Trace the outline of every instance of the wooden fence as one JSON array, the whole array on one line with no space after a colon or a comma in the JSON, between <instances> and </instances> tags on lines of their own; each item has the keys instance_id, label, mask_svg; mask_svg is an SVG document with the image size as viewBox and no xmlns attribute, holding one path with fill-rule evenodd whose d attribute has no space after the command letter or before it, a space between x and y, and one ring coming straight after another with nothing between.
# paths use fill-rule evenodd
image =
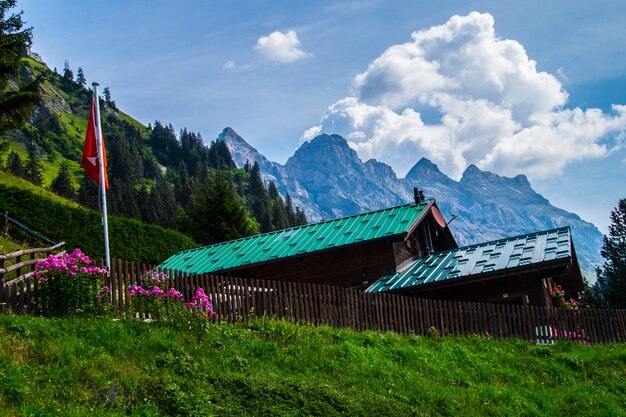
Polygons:
<instances>
[{"instance_id":1,"label":"wooden fence","mask_svg":"<svg viewBox=\"0 0 626 417\"><path fill-rule=\"evenodd\" d=\"M552 343L557 339L574 339L586 343L626 342L626 310L587 309L573 310L527 306L431 300L381 293L371 294L351 289L324 285L226 277L207 275L189 275L166 271L169 276L166 286L178 289L189 301L197 288L203 288L212 302L217 322L240 322L264 316L271 316L301 323L322 324L359 330L393 331L406 334L429 335L475 335L498 338L520 338L539 343ZM123 316L129 305L128 290L148 268L144 265L114 259L108 283L112 290L112 304L116 315ZM36 290L22 285L8 290L7 307L16 312L32 312Z\"/></svg>"},{"instance_id":2,"label":"wooden fence","mask_svg":"<svg viewBox=\"0 0 626 417\"><path fill-rule=\"evenodd\" d=\"M33 288L29 282L23 282L34 270L36 264L41 256L46 257L55 252L63 251L66 242L62 242L50 247L26 249L7 254L0 254L0 308L7 303L5 300L13 301L11 305L17 306L21 296L22 306L24 306L24 297L28 296L29 310L30 308L30 294Z\"/></svg>"}]
</instances>

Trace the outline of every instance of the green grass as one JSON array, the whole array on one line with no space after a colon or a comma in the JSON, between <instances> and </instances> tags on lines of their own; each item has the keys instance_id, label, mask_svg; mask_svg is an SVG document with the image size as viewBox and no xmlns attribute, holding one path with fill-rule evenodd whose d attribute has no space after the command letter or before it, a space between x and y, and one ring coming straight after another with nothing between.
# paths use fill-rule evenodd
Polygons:
<instances>
[{"instance_id":1,"label":"green grass","mask_svg":"<svg viewBox=\"0 0 626 417\"><path fill-rule=\"evenodd\" d=\"M574 343L560 343L554 346L536 346L521 340L499 341L471 337L434 339L388 333L362 332L296 325L282 321L262 320L247 324L211 325L205 330L177 328L165 325L90 319L47 319L3 314L0 318L0 409L8 416L85 416L126 415L149 416L167 415L274 416L291 415L468 416L559 415L612 416L626 415L626 346L622 344L585 346Z\"/></svg>"},{"instance_id":2,"label":"green grass","mask_svg":"<svg viewBox=\"0 0 626 417\"><path fill-rule=\"evenodd\" d=\"M14 252L23 249L27 248L27 245L20 244L9 239L1 235L0 236L0 254L6 254ZM0 221L4 221L4 219L0 217Z\"/></svg>"},{"instance_id":3,"label":"green grass","mask_svg":"<svg viewBox=\"0 0 626 417\"><path fill-rule=\"evenodd\" d=\"M47 71L48 69L45 65L29 57L24 57L20 60L25 63L26 63L33 68L39 73Z\"/></svg>"},{"instance_id":4,"label":"green grass","mask_svg":"<svg viewBox=\"0 0 626 417\"><path fill-rule=\"evenodd\" d=\"M26 180L15 176L5 171L0 170L0 182L4 185L14 187L28 191L39 196L44 197L54 202L62 204L69 207L76 208L81 206L77 203L66 199L42 187L37 186Z\"/></svg>"},{"instance_id":5,"label":"green grass","mask_svg":"<svg viewBox=\"0 0 626 417\"><path fill-rule=\"evenodd\" d=\"M122 111L118 109L117 112L121 119L127 122L139 130L143 139L148 139L149 137L149 133L150 133L147 127L142 123L127 114Z\"/></svg>"}]
</instances>

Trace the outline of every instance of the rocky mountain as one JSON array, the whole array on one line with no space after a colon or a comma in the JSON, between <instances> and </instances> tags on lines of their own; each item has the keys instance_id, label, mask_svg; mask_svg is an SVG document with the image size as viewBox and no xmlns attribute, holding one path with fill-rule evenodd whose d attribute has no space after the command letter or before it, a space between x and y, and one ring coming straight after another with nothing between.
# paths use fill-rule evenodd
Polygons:
<instances>
[{"instance_id":1,"label":"rocky mountain","mask_svg":"<svg viewBox=\"0 0 626 417\"><path fill-rule=\"evenodd\" d=\"M453 180L440 171L429 159L421 158L404 178L398 178L390 166L375 160L362 161L342 136L324 134L304 143L284 165L270 161L251 146L232 129L226 128L218 138L227 144L237 165L242 166L248 161L257 161L266 180L275 181L281 193L289 193L299 207L304 207L308 219L312 221L335 218L396 205L411 201L414 187L424 190L426 197L435 198L446 219L456 216L450 227L460 245L470 244L569 225L572 229L579 261L583 269L591 271L601 262L599 254L603 235L594 225L581 219L577 215L551 205L549 201L533 190L527 178L523 175L510 178L483 171L471 164L458 181Z\"/></svg>"}]
</instances>

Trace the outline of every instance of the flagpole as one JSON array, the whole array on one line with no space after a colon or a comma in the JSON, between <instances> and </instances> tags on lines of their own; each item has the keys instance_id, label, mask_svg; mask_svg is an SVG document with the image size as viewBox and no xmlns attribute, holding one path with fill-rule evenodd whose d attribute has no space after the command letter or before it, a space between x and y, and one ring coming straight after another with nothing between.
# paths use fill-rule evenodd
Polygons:
<instances>
[{"instance_id":1,"label":"flagpole","mask_svg":"<svg viewBox=\"0 0 626 417\"><path fill-rule=\"evenodd\" d=\"M100 181L100 194L103 228L104 226L104 241L105 259L107 270L111 271L109 245L107 211L106 200L105 171L102 152L102 135L100 119L99 99L97 92L97 87L100 85L96 82L92 82L93 90L93 98L95 101L96 112L95 119L95 128L98 162L100 173L99 177Z\"/></svg>"}]
</instances>

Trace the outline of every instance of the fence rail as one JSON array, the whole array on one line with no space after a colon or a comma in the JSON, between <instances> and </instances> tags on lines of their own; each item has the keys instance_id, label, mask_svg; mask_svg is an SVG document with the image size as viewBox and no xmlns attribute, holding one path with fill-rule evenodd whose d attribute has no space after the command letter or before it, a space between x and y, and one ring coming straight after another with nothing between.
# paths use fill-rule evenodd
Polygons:
<instances>
[{"instance_id":1,"label":"fence rail","mask_svg":"<svg viewBox=\"0 0 626 417\"><path fill-rule=\"evenodd\" d=\"M626 310L590 309L573 310L515 305L503 305L423 299L382 293L365 293L352 289L316 284L287 282L206 275L188 275L173 271L165 271L168 275L167 285L180 291L187 301L191 299L197 288L203 288L213 304L217 322L240 322L268 315L301 323L322 324L359 330L395 331L401 333L423 335L475 335L498 338L520 338L539 343L551 343L558 339L572 339L587 343L626 342ZM130 298L127 291L149 267L145 265L113 259L108 285L110 286L114 313L122 317L128 309ZM36 288L23 281L4 288L6 306L13 311L27 313L35 311Z\"/></svg>"},{"instance_id":2,"label":"fence rail","mask_svg":"<svg viewBox=\"0 0 626 417\"><path fill-rule=\"evenodd\" d=\"M50 247L25 249L7 254L0 254L0 309L8 304L17 308L17 302L22 302L20 310L28 311L32 310L31 301L31 295L33 284L24 281L27 276L33 271L38 260L36 256L42 254L46 257L56 251L62 251L66 242L61 242ZM7 277L16 277L6 282ZM10 265L6 265L7 262L14 262ZM23 260L26 255L29 259Z\"/></svg>"}]
</instances>

